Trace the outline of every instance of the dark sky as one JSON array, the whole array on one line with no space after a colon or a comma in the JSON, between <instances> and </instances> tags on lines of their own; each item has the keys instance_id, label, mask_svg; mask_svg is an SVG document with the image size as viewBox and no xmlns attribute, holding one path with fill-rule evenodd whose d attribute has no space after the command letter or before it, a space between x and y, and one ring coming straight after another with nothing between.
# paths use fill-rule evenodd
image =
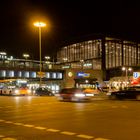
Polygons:
<instances>
[{"instance_id":1,"label":"dark sky","mask_svg":"<svg viewBox=\"0 0 140 140\"><path fill-rule=\"evenodd\" d=\"M6 51L8 55L12 55L15 57L22 58L22 53L28 53L36 59L40 57L38 51L39 51L38 42L38 29L32 25L34 21L43 19L47 23L47 27L42 29L42 56L48 55L52 55L58 48L76 38L82 37L88 35L96 33L111 34L116 35L122 37L130 38L138 40L140 35L140 14L139 3L129 2L122 2L122 0L111 1L89 0L80 0L62 1L60 0L56 2L52 0L2 0L0 6L0 28L0 51Z\"/></svg>"}]
</instances>

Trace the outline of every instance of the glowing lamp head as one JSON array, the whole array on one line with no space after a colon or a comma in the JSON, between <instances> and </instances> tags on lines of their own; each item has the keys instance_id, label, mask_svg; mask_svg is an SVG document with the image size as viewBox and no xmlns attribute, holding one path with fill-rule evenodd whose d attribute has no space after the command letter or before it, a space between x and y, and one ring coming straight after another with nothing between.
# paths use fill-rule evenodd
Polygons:
<instances>
[{"instance_id":1,"label":"glowing lamp head","mask_svg":"<svg viewBox=\"0 0 140 140\"><path fill-rule=\"evenodd\" d=\"M42 22L36 22L35 21L34 26L39 27L45 27L46 25L46 23Z\"/></svg>"}]
</instances>

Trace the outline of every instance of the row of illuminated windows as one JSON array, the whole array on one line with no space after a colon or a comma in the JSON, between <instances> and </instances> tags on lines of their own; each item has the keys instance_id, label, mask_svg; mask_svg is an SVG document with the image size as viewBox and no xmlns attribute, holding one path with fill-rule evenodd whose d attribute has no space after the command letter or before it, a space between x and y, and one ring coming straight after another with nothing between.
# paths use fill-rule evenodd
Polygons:
<instances>
[{"instance_id":1,"label":"row of illuminated windows","mask_svg":"<svg viewBox=\"0 0 140 140\"><path fill-rule=\"evenodd\" d=\"M57 57L57 58L59 62L63 62L68 61L66 62L74 61L78 61L88 59L96 58L100 58L101 56L101 40L89 40L91 41L87 41L80 43L73 44L65 47L61 49L62 50L58 52Z\"/></svg>"},{"instance_id":2,"label":"row of illuminated windows","mask_svg":"<svg viewBox=\"0 0 140 140\"><path fill-rule=\"evenodd\" d=\"M30 71L17 71L7 70L9 71L4 70L0 70L0 77L8 77L15 78L13 77L26 78L37 78L38 76L37 72L32 72L34 71L30 72L32 71L28 72ZM62 72L44 72L44 77L43 75L44 78L53 79L62 79L63 77L63 76Z\"/></svg>"},{"instance_id":3,"label":"row of illuminated windows","mask_svg":"<svg viewBox=\"0 0 140 140\"><path fill-rule=\"evenodd\" d=\"M105 49L106 51L106 68L110 68L124 65L130 65L135 66L137 63L138 58L137 55L137 48L135 44L124 44L122 45L121 43L107 42L106 45Z\"/></svg>"},{"instance_id":4,"label":"row of illuminated windows","mask_svg":"<svg viewBox=\"0 0 140 140\"><path fill-rule=\"evenodd\" d=\"M136 42L132 42L117 40L113 40L113 39L111 40L105 40L105 59L101 61L100 65L105 62L106 65L105 65L107 69L109 68L118 67L124 65L129 66L127 65L134 66L139 65L140 63L140 44L134 43ZM75 66L73 67L79 67L80 65L78 62L82 62L86 60L91 60L98 59L102 58L102 40L100 39L96 40L91 40L83 42L70 45L63 48L57 53L57 58L59 62L67 62L71 63L76 62L78 63L73 65ZM94 61L90 67L93 68L94 68L95 64L95 62Z\"/></svg>"},{"instance_id":5,"label":"row of illuminated windows","mask_svg":"<svg viewBox=\"0 0 140 140\"><path fill-rule=\"evenodd\" d=\"M63 65L62 66L63 69L72 68L87 69L97 69L95 70L99 69L97 70L101 69L101 59L92 59L94 60L90 60L79 62L74 62Z\"/></svg>"}]
</instances>

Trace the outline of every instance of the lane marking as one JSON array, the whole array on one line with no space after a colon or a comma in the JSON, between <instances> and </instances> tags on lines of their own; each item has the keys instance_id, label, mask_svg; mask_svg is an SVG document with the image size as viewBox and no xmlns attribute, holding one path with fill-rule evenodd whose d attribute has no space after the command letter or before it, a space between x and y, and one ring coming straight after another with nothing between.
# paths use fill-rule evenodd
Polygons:
<instances>
[{"instance_id":1,"label":"lane marking","mask_svg":"<svg viewBox=\"0 0 140 140\"><path fill-rule=\"evenodd\" d=\"M79 134L81 135L77 135L77 137L88 139L91 139L95 137L87 135Z\"/></svg>"},{"instance_id":2,"label":"lane marking","mask_svg":"<svg viewBox=\"0 0 140 140\"><path fill-rule=\"evenodd\" d=\"M44 127L36 126L38 127L34 127L34 128L42 130L47 129Z\"/></svg>"},{"instance_id":3,"label":"lane marking","mask_svg":"<svg viewBox=\"0 0 140 140\"><path fill-rule=\"evenodd\" d=\"M0 122L11 124L24 126L25 127L30 127L41 130L45 130L51 132L59 132L61 134L68 135L72 135L70 136L75 135L75 137L77 137L87 139L93 139L94 137L95 136L86 135L82 134L76 135L76 133L68 131L62 131L57 129L53 129L51 128L47 129L46 127L36 126L29 124L18 123L17 121L17 123L10 121L8 121L0 119ZM109 140L111 139L100 138L96 138L93 140ZM10 138L6 137L8 138L3 139L5 138L1 139L4 140L17 140L13 138L8 137ZM0 135L0 137L4 137L6 136Z\"/></svg>"},{"instance_id":4,"label":"lane marking","mask_svg":"<svg viewBox=\"0 0 140 140\"><path fill-rule=\"evenodd\" d=\"M75 135L76 133L71 132L67 131L63 131L62 133L61 131L61 134L70 135Z\"/></svg>"},{"instance_id":5,"label":"lane marking","mask_svg":"<svg viewBox=\"0 0 140 140\"><path fill-rule=\"evenodd\" d=\"M18 140L14 138L6 137L8 138L2 138L2 140Z\"/></svg>"},{"instance_id":6,"label":"lane marking","mask_svg":"<svg viewBox=\"0 0 140 140\"><path fill-rule=\"evenodd\" d=\"M98 138L93 139L96 140L108 140L110 139Z\"/></svg>"},{"instance_id":7,"label":"lane marking","mask_svg":"<svg viewBox=\"0 0 140 140\"><path fill-rule=\"evenodd\" d=\"M25 124L22 126L29 127L34 127L34 125L26 124Z\"/></svg>"},{"instance_id":8,"label":"lane marking","mask_svg":"<svg viewBox=\"0 0 140 140\"><path fill-rule=\"evenodd\" d=\"M11 124L9 123L13 124L13 122L11 121L5 121L5 123L8 123Z\"/></svg>"},{"instance_id":9,"label":"lane marking","mask_svg":"<svg viewBox=\"0 0 140 140\"><path fill-rule=\"evenodd\" d=\"M51 129L47 129L47 131L54 132L59 132L61 130L53 129L49 128Z\"/></svg>"},{"instance_id":10,"label":"lane marking","mask_svg":"<svg viewBox=\"0 0 140 140\"><path fill-rule=\"evenodd\" d=\"M19 125L25 125L22 123L14 123L12 124Z\"/></svg>"},{"instance_id":11,"label":"lane marking","mask_svg":"<svg viewBox=\"0 0 140 140\"><path fill-rule=\"evenodd\" d=\"M0 138L5 137L4 135L0 135Z\"/></svg>"}]
</instances>

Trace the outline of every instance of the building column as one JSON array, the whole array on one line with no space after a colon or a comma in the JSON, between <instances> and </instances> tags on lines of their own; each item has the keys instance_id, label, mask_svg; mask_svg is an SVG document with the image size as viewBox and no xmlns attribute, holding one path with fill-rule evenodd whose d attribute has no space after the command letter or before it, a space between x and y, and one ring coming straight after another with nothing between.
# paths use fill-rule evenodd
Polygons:
<instances>
[{"instance_id":1,"label":"building column","mask_svg":"<svg viewBox=\"0 0 140 140\"><path fill-rule=\"evenodd\" d=\"M101 40L102 53L101 62L101 63L102 77L103 81L107 79L107 78L106 75L107 77L106 72L106 57L105 44L106 40L105 42L105 38L104 36Z\"/></svg>"}]
</instances>

